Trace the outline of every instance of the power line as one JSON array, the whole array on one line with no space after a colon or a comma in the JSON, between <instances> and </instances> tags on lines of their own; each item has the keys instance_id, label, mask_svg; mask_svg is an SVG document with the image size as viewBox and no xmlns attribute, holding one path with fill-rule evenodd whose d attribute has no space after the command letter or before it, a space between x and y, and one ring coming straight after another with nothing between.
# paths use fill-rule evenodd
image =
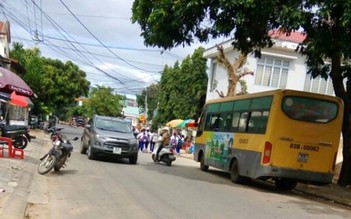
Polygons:
<instances>
[{"instance_id":1,"label":"power line","mask_svg":"<svg viewBox=\"0 0 351 219\"><path fill-rule=\"evenodd\" d=\"M90 64L88 65L90 66L101 72L107 76L108 76L113 79L116 80L123 85L124 85L126 90L130 89L126 86L122 80L108 73L100 68L95 66L93 62L84 55L85 54L79 53L82 54L85 58ZM79 45L89 53L89 51L83 46L79 43L62 28L62 27L52 20L52 18L44 12L45 15L47 16L51 23L54 23L54 25L57 29L57 26L66 34L71 37L74 41L71 41L69 40L63 35L67 40L66 42L67 42L75 48L75 51L79 50L73 45L73 42L75 42ZM114 70L111 70L118 74L124 77L127 77ZM93 55L94 58L104 64L104 63L95 56ZM139 82L138 80L132 79L128 81L130 82L133 81ZM35 3L34 1L33 4L34 4L38 7ZM41 8L39 9L43 12Z\"/></svg>"},{"instance_id":2,"label":"power line","mask_svg":"<svg viewBox=\"0 0 351 219\"><path fill-rule=\"evenodd\" d=\"M56 31L61 34L61 36L66 39L61 39L76 55L80 59L78 60L68 53L56 43L52 43L47 39L48 37L43 35L43 30L41 30L42 36L44 36L46 40L45 44L51 44L46 46L54 51L60 53L64 56L72 60L76 61L95 68L95 64L85 55L90 55L97 59L95 54L86 49L82 44L84 44L77 41L71 36L61 27L48 15L32 0L33 4L40 9L42 16L44 15L47 20L45 23L49 22ZM139 90L142 89L138 84L143 83L145 84L145 81L137 80L133 79L129 80L127 79L123 81L122 77L117 78L102 69L97 67L96 70L115 80L120 80L119 83L125 87L118 88L120 89L129 90L134 92L136 90L130 85L137 85ZM12 17L13 20L20 25L23 29L32 34L32 30L28 30L27 26L19 16L21 16L20 11L21 10L8 8L7 14ZM122 49L149 52L159 52L159 50L151 50L143 49L145 50L140 49L116 47L118 49ZM30 24L29 9L28 10L27 16L23 16L28 19L28 23ZM79 45L85 52L77 48L74 44ZM66 35L72 39L74 40L67 39ZM152 75L143 78L154 77ZM146 72L150 72L150 70L146 71L142 69L140 69ZM10 11L16 12L16 14L11 13ZM135 82L127 85L128 82ZM102 44L103 47L106 48L106 45ZM121 59L129 62L130 60ZM120 76L126 77L124 74ZM0 2L0 7L3 6ZM115 72L119 75L121 73ZM6 10L4 9L4 15ZM89 46L94 46L93 44Z\"/></svg>"},{"instance_id":3,"label":"power line","mask_svg":"<svg viewBox=\"0 0 351 219\"><path fill-rule=\"evenodd\" d=\"M62 0L59 1L64 5L64 6L72 15L86 30L89 34L95 38L100 44L113 54L119 59L121 60L130 66L143 71L147 71L145 69L139 68L139 67L132 64L128 62L115 53L110 49L97 37L83 24L80 20L68 7Z\"/></svg>"},{"instance_id":4,"label":"power line","mask_svg":"<svg viewBox=\"0 0 351 219\"><path fill-rule=\"evenodd\" d=\"M96 18L107 19L124 20L130 20L130 18L126 17L118 17L106 16L88 15L80 14L76 14L77 17L85 17ZM71 16L71 14L63 13L47 12L50 14L58 15Z\"/></svg>"}]
</instances>

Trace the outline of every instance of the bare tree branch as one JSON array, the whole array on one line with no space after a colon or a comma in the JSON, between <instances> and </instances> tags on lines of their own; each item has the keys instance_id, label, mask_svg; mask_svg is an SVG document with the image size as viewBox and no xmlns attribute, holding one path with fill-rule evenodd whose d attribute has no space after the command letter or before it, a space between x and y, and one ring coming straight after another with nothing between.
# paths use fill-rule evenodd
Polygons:
<instances>
[{"instance_id":1,"label":"bare tree branch","mask_svg":"<svg viewBox=\"0 0 351 219\"><path fill-rule=\"evenodd\" d=\"M219 92L216 88L215 92L216 91L219 96L219 97L224 98L225 97L223 92L221 91Z\"/></svg>"},{"instance_id":2,"label":"bare tree branch","mask_svg":"<svg viewBox=\"0 0 351 219\"><path fill-rule=\"evenodd\" d=\"M217 50L218 48L219 53L216 57L217 60L219 64L221 64L227 69L228 73L229 76L229 72L231 72L232 65L231 64L227 57L225 56L223 46L221 45L216 44Z\"/></svg>"},{"instance_id":3,"label":"bare tree branch","mask_svg":"<svg viewBox=\"0 0 351 219\"><path fill-rule=\"evenodd\" d=\"M253 77L254 73L254 72L246 68L243 70L245 71L239 74L239 78L240 78L247 75L252 75Z\"/></svg>"},{"instance_id":4,"label":"bare tree branch","mask_svg":"<svg viewBox=\"0 0 351 219\"><path fill-rule=\"evenodd\" d=\"M233 64L232 68L234 69L238 69L240 68L246 63L247 59L247 55L246 55L242 53L240 53L239 57Z\"/></svg>"}]
</instances>

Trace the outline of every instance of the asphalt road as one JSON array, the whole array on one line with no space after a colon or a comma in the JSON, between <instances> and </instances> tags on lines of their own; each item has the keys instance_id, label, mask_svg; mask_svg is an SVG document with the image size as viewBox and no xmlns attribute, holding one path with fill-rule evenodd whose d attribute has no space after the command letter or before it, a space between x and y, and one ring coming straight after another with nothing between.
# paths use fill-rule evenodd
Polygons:
<instances>
[{"instance_id":1,"label":"asphalt road","mask_svg":"<svg viewBox=\"0 0 351 219\"><path fill-rule=\"evenodd\" d=\"M67 167L57 173L53 171L44 176L36 174L32 186L27 209L26 218L76 219L117 218L264 218L351 218L351 210L318 200L313 200L295 192L280 192L272 185L255 181L249 185L237 185L230 182L228 174L212 168L207 172L202 172L199 168L199 164L192 160L180 157L169 167L162 164L155 164L148 153L139 153L138 163L134 165L128 164L128 160L88 160L87 156L79 153L79 141L74 142L75 147L74 152L67 163ZM66 127L64 130L70 138L81 135L83 129Z\"/></svg>"}]
</instances>

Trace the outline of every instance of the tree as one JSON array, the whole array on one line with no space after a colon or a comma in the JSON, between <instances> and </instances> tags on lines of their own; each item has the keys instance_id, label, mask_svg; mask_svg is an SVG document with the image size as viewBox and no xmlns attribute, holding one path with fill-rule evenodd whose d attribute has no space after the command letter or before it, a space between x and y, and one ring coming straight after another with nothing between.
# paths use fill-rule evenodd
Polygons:
<instances>
[{"instance_id":1,"label":"tree","mask_svg":"<svg viewBox=\"0 0 351 219\"><path fill-rule=\"evenodd\" d=\"M228 82L227 95L225 96L234 96L236 90L237 84L242 77L249 74L252 75L254 73L246 68L244 68L242 72L240 71L242 67L243 67L247 60L247 54L241 53L236 61L232 64L231 64L229 60L225 55L224 51L223 46L219 45L217 45L217 50L218 48L219 53L216 57L216 59L220 65L221 64L227 71L228 77ZM217 89L216 91L220 97L225 97L222 91L221 94ZM241 84L243 83L241 80Z\"/></svg>"},{"instance_id":2,"label":"tree","mask_svg":"<svg viewBox=\"0 0 351 219\"><path fill-rule=\"evenodd\" d=\"M85 96L88 94L90 82L86 80L86 73L79 69L80 68L68 60L65 64L59 60L55 60L47 58L41 56L40 50L36 48L32 49L24 49L21 43L14 42L12 50L10 52L10 57L17 59L22 66L26 69L26 73L21 76L31 88L38 98L32 98L34 105L34 109L31 111L35 114L46 114L58 111L68 104L72 103L74 99L81 96Z\"/></svg>"},{"instance_id":3,"label":"tree","mask_svg":"<svg viewBox=\"0 0 351 219\"><path fill-rule=\"evenodd\" d=\"M173 105L170 101L171 95L173 91L174 85L171 84L175 81L172 77L173 72L178 70L179 68L179 62L176 62L173 68L166 65L162 73L161 79L160 82L160 88L158 101L158 113L155 119L155 122L159 124L165 124L166 122L176 118L174 114L173 113Z\"/></svg>"},{"instance_id":4,"label":"tree","mask_svg":"<svg viewBox=\"0 0 351 219\"><path fill-rule=\"evenodd\" d=\"M143 113L147 112L147 119L148 121L152 120L154 116L154 112L157 108L158 103L158 99L159 83L154 83L150 85L145 89L144 89L140 95L137 95L137 101L138 105L141 110L142 114ZM147 108L146 110L145 99L147 103Z\"/></svg>"},{"instance_id":5,"label":"tree","mask_svg":"<svg viewBox=\"0 0 351 219\"><path fill-rule=\"evenodd\" d=\"M89 101L85 102L88 112L88 116L90 117L94 114L102 115L105 116L118 117L122 116L122 110L121 97L117 94L113 94L113 89L109 87L99 86L96 87L91 89Z\"/></svg>"},{"instance_id":6,"label":"tree","mask_svg":"<svg viewBox=\"0 0 351 219\"><path fill-rule=\"evenodd\" d=\"M182 62L183 63L176 62L173 67L165 66L161 78L159 85L157 115L153 121L153 125L164 124L173 119L186 119L195 118L202 109L205 102L206 92L207 87L206 60L203 56L204 48L197 48L192 55L188 55Z\"/></svg>"},{"instance_id":7,"label":"tree","mask_svg":"<svg viewBox=\"0 0 351 219\"><path fill-rule=\"evenodd\" d=\"M343 143L343 163L338 183L342 186L351 185L351 121L350 117L351 85L351 67L350 63L351 49L351 34L351 5L349 1L327 0L314 1L310 0L291 0L283 1L279 0L263 1L259 0L241 1L210 0L168 1L157 1L135 0L132 7L132 21L139 23L146 45L162 47L168 49L182 44L189 45L197 39L201 42L206 42L210 39L223 36L233 38L233 48L241 51L244 55L252 52L259 57L261 49L265 47L271 47L273 43L270 36L271 31L276 30L288 35L293 31L301 30L306 34L306 38L297 49L301 54L306 56L306 62L309 68L308 72L313 77L320 76L325 78L331 77L336 95L344 100L344 117L342 129ZM344 87L344 78L347 82Z\"/></svg>"}]
</instances>

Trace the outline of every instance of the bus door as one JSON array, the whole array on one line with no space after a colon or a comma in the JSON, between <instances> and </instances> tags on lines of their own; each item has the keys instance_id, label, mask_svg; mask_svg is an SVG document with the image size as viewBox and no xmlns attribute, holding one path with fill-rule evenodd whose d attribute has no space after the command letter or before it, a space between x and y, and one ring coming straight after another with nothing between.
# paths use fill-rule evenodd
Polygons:
<instances>
[{"instance_id":1,"label":"bus door","mask_svg":"<svg viewBox=\"0 0 351 219\"><path fill-rule=\"evenodd\" d=\"M206 153L205 157L208 161L209 165L220 168L222 168L229 162L228 155L229 148L231 147L233 141L232 134L234 133L228 132L231 126L232 118L232 113L214 113L212 114L207 114L205 130L207 130L207 136Z\"/></svg>"}]
</instances>

